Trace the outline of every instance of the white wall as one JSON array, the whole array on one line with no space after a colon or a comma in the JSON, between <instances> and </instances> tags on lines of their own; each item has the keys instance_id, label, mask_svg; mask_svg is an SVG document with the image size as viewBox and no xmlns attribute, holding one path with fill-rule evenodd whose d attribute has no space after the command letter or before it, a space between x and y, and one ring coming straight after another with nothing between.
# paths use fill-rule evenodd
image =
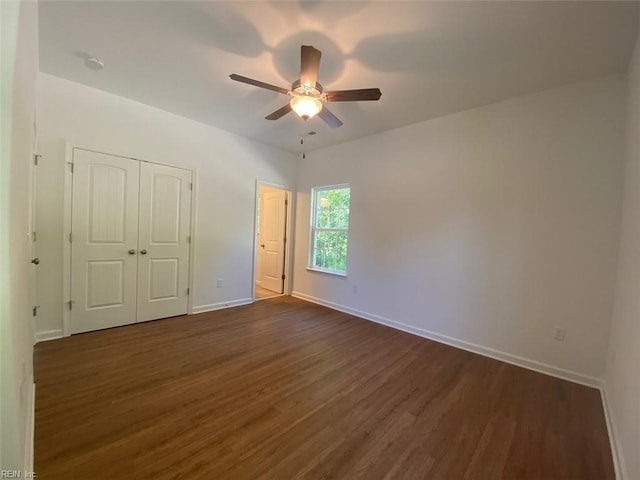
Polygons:
<instances>
[{"instance_id":1,"label":"white wall","mask_svg":"<svg viewBox=\"0 0 640 480\"><path fill-rule=\"evenodd\" d=\"M625 76L613 76L571 85L459 113L309 153L299 166L294 279L294 295L335 305L349 311L419 333L594 384L603 372L608 338L619 235L624 147ZM309 209L311 187L350 182L352 199L347 279L307 270ZM568 329L564 343L553 339L555 325Z\"/></svg>"},{"instance_id":2,"label":"white wall","mask_svg":"<svg viewBox=\"0 0 640 480\"><path fill-rule=\"evenodd\" d=\"M610 415L614 428L619 457L624 477L628 480L640 480L640 474L640 268L640 36L634 51L628 74L627 133L627 144L622 229L614 311L605 380L605 388Z\"/></svg>"},{"instance_id":3,"label":"white wall","mask_svg":"<svg viewBox=\"0 0 640 480\"><path fill-rule=\"evenodd\" d=\"M197 201L197 231L195 239L195 274L193 300L196 311L219 307L226 303L248 301L252 298L253 258L256 179L293 188L296 174L296 159L291 154L164 111L89 87L46 74L39 74L38 127L44 154L43 163L53 163L58 175L39 175L39 194L54 206L51 215L57 218L51 222L51 253L46 255L47 248L39 240L39 252L44 268L45 262L58 262L62 249L62 189L60 181L64 158L60 154L64 149L62 141L100 151L190 168L198 168ZM41 302L51 307L41 308L38 320L38 332L49 332L61 329L62 297ZM62 278L62 271L48 272L54 278ZM224 288L215 288L218 278L224 279ZM55 271L62 267L56 263Z\"/></svg>"},{"instance_id":4,"label":"white wall","mask_svg":"<svg viewBox=\"0 0 640 480\"><path fill-rule=\"evenodd\" d=\"M30 251L30 175L34 143L35 84L38 67L37 4L32 2L0 2L2 81L0 221L0 264L1 282L0 319L1 391L0 428L2 433L0 443L0 469L23 470L32 468L32 449L31 426L33 405L32 386L33 320L31 316Z\"/></svg>"}]
</instances>

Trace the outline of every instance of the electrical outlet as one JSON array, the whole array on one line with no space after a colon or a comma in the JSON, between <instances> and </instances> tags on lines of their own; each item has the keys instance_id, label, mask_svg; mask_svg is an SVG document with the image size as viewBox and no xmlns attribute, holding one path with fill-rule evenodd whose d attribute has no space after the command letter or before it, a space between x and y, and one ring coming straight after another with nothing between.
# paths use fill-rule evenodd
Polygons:
<instances>
[{"instance_id":1,"label":"electrical outlet","mask_svg":"<svg viewBox=\"0 0 640 480\"><path fill-rule=\"evenodd\" d=\"M565 339L566 333L566 329L562 327L556 327L555 330L554 339L558 341L564 341Z\"/></svg>"},{"instance_id":2,"label":"electrical outlet","mask_svg":"<svg viewBox=\"0 0 640 480\"><path fill-rule=\"evenodd\" d=\"M223 286L223 279L217 279L217 288L222 288Z\"/></svg>"}]
</instances>

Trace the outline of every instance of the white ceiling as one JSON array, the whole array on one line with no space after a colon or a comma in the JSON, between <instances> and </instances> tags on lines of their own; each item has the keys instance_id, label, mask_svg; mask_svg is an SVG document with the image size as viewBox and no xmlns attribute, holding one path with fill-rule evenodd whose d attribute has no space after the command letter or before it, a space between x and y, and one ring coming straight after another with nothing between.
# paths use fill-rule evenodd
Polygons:
<instances>
[{"instance_id":1,"label":"white ceiling","mask_svg":"<svg viewBox=\"0 0 640 480\"><path fill-rule=\"evenodd\" d=\"M40 70L113 93L294 152L301 152L300 136L312 130L318 134L305 140L306 151L532 92L606 74L625 71L637 33L638 2L394 2L349 1L173 2L163 1L121 2L106 1L64 2L40 1ZM328 90L379 87L383 93L379 102L335 103L328 106L345 124L340 129L329 129L318 117L305 122L292 113L275 122L263 118L288 102L288 97L229 80L228 74L235 73L287 88L299 77L300 45L311 44L323 52L318 81ZM100 72L88 68L83 60L93 55L103 58L106 67Z\"/></svg>"}]
</instances>

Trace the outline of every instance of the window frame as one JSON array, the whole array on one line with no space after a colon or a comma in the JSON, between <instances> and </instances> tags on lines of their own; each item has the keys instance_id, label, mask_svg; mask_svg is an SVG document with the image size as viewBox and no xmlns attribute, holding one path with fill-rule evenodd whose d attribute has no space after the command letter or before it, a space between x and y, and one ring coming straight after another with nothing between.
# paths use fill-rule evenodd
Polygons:
<instances>
[{"instance_id":1,"label":"window frame","mask_svg":"<svg viewBox=\"0 0 640 480\"><path fill-rule=\"evenodd\" d=\"M311 205L308 260L306 269L312 271L343 277L347 277L348 261L348 242L350 226L351 212L351 187L349 183L321 186L311 188ZM333 190L345 189L349 188L349 221L346 229L336 228L319 228L315 227L317 215L317 197L318 192ZM345 258L345 271L336 270L315 266L314 261L314 248L316 241L316 234L318 231L339 232L345 232L347 239L347 254Z\"/></svg>"}]
</instances>

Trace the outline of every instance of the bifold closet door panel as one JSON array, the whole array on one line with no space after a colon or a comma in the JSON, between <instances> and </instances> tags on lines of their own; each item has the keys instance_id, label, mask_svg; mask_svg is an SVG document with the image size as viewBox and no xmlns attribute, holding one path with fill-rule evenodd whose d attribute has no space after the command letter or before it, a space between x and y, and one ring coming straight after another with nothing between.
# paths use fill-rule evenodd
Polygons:
<instances>
[{"instance_id":1,"label":"bifold closet door panel","mask_svg":"<svg viewBox=\"0 0 640 480\"><path fill-rule=\"evenodd\" d=\"M140 162L121 157L75 149L73 155L73 179L71 265L71 333L77 333L135 323L137 295L138 198Z\"/></svg>"},{"instance_id":2,"label":"bifold closet door panel","mask_svg":"<svg viewBox=\"0 0 640 480\"><path fill-rule=\"evenodd\" d=\"M190 243L189 241L191 208L191 172L183 169L142 162L141 167L140 182L138 280L137 322L187 314Z\"/></svg>"}]
</instances>

